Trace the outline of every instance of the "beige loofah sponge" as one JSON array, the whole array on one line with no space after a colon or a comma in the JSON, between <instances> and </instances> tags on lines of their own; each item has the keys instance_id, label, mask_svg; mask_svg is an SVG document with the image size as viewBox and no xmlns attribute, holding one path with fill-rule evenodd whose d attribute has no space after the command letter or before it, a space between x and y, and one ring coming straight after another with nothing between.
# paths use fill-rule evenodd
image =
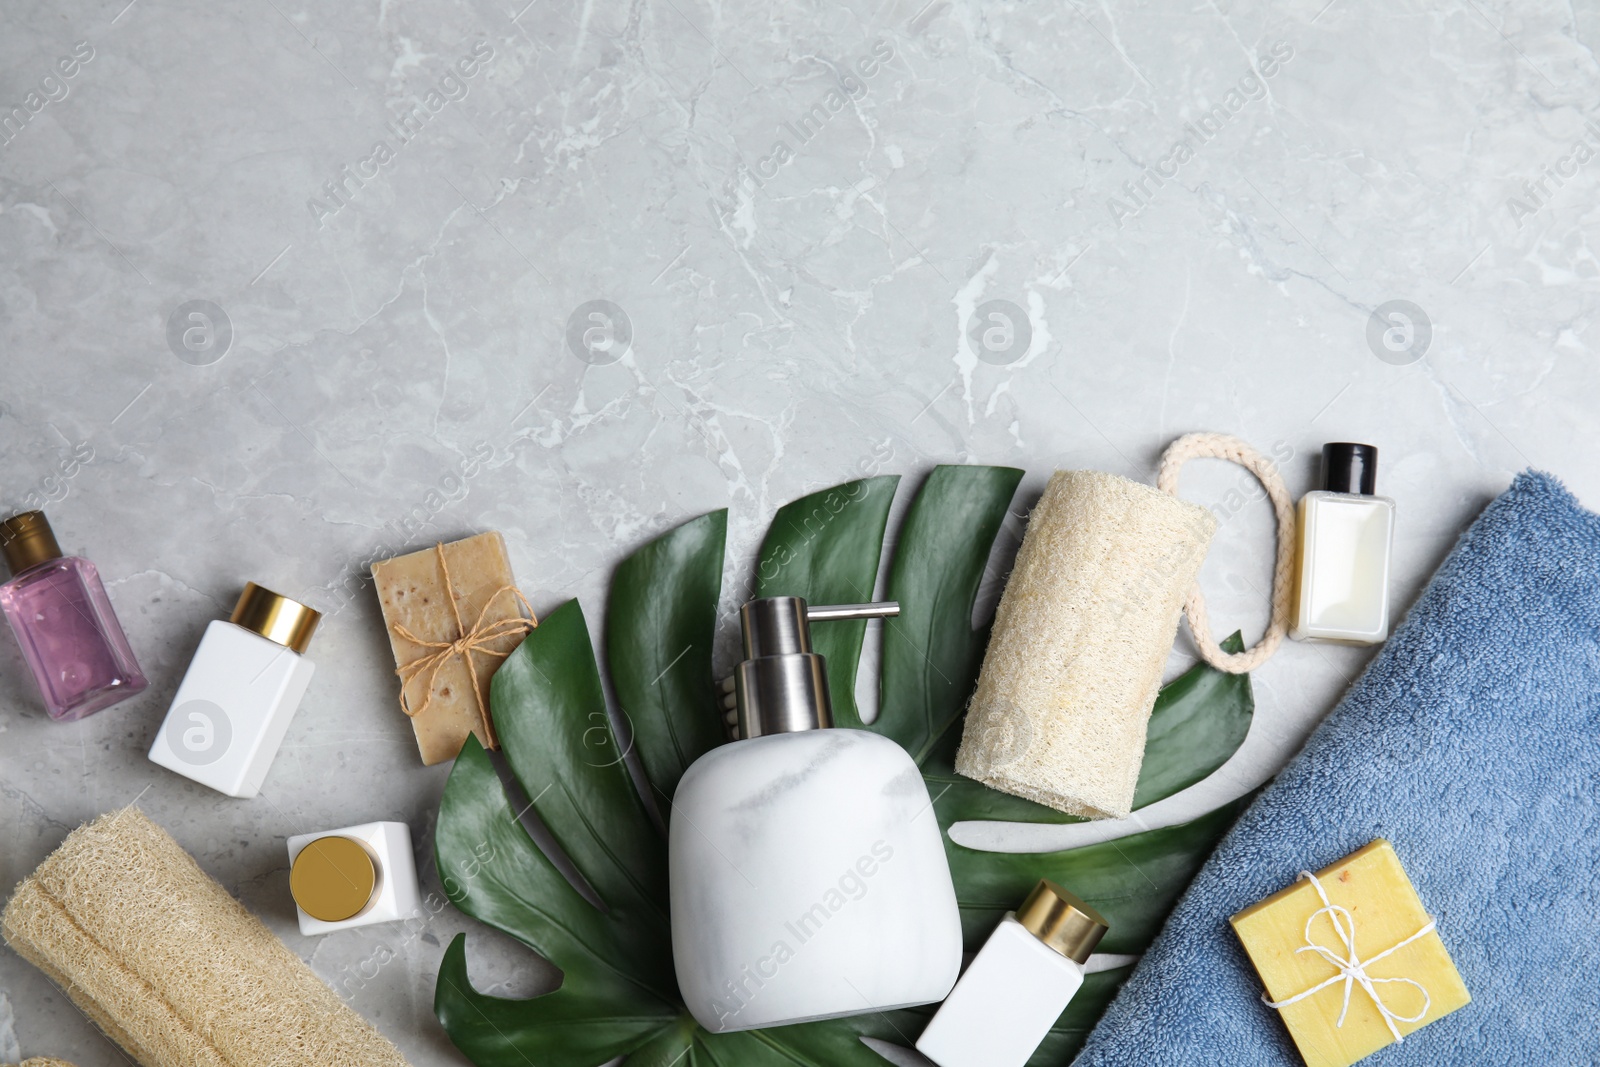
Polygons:
<instances>
[{"instance_id":1,"label":"beige loofah sponge","mask_svg":"<svg viewBox=\"0 0 1600 1067\"><path fill-rule=\"evenodd\" d=\"M14 1067L74 1067L74 1065L64 1060L42 1057L34 1057L26 1060Z\"/></svg>"},{"instance_id":2,"label":"beige loofah sponge","mask_svg":"<svg viewBox=\"0 0 1600 1067\"><path fill-rule=\"evenodd\" d=\"M957 771L1000 790L1070 813L1095 818L1129 815L1143 755L1147 724L1186 595L1195 581L1217 523L1209 511L1133 481L1098 471L1064 471L1054 474L1033 513L998 609L956 763Z\"/></svg>"},{"instance_id":3,"label":"beige loofah sponge","mask_svg":"<svg viewBox=\"0 0 1600 1067\"><path fill-rule=\"evenodd\" d=\"M144 1067L328 1067L339 1063L369 1067L406 1067L398 1050L349 1008L250 913L202 870L166 832L131 807L79 828L19 886L0 919L0 931L9 945L54 980L95 1023Z\"/></svg>"}]
</instances>

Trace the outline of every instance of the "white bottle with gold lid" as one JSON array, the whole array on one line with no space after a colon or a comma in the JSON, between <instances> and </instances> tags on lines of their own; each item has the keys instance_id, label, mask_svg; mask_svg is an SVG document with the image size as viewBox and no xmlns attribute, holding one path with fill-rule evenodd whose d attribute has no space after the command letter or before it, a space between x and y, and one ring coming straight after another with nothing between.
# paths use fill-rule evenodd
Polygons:
<instances>
[{"instance_id":1,"label":"white bottle with gold lid","mask_svg":"<svg viewBox=\"0 0 1600 1067\"><path fill-rule=\"evenodd\" d=\"M940 1067L1024 1067L1084 982L1083 965L1108 929L1105 918L1082 900L1049 880L1041 880L1016 912L1007 914L969 965L916 1043L917 1050Z\"/></svg>"},{"instance_id":2,"label":"white bottle with gold lid","mask_svg":"<svg viewBox=\"0 0 1600 1067\"><path fill-rule=\"evenodd\" d=\"M317 834L306 834L288 838L288 850L291 866L290 887L296 906L301 933L308 936L408 918L420 911L420 895L408 826L401 822L378 822Z\"/></svg>"},{"instance_id":3,"label":"white bottle with gold lid","mask_svg":"<svg viewBox=\"0 0 1600 1067\"><path fill-rule=\"evenodd\" d=\"M303 655L321 615L310 607L248 582L229 621L213 620L208 626L148 755L152 761L229 796L245 798L257 795L313 673L315 665Z\"/></svg>"}]
</instances>

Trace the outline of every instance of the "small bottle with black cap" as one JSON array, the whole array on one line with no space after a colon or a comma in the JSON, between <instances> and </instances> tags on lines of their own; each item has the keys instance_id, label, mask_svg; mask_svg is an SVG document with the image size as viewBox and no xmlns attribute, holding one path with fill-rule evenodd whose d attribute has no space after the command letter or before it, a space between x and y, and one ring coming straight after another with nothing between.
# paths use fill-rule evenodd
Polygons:
<instances>
[{"instance_id":1,"label":"small bottle with black cap","mask_svg":"<svg viewBox=\"0 0 1600 1067\"><path fill-rule=\"evenodd\" d=\"M681 995L696 1021L712 1032L742 1031L939 1002L957 980L962 952L960 916L937 818L918 766L899 743L869 729L834 728L824 657L811 649L811 622L896 616L896 603L814 607L798 596L750 600L740 612L745 657L734 674L740 739L703 753L684 773L668 808L672 951Z\"/></svg>"},{"instance_id":2,"label":"small bottle with black cap","mask_svg":"<svg viewBox=\"0 0 1600 1067\"><path fill-rule=\"evenodd\" d=\"M1024 1067L1085 981L1084 965L1107 931L1109 923L1090 905L1052 881L1041 879L1016 911L1007 913L970 964L917 1041L916 1049L940 1067Z\"/></svg>"},{"instance_id":3,"label":"small bottle with black cap","mask_svg":"<svg viewBox=\"0 0 1600 1067\"><path fill-rule=\"evenodd\" d=\"M1299 504L1291 635L1295 639L1366 645L1382 643L1388 637L1390 617L1389 582L1394 520L1394 500L1376 495L1377 448L1369 444L1338 442L1325 444L1322 451L1322 489L1305 494Z\"/></svg>"}]
</instances>

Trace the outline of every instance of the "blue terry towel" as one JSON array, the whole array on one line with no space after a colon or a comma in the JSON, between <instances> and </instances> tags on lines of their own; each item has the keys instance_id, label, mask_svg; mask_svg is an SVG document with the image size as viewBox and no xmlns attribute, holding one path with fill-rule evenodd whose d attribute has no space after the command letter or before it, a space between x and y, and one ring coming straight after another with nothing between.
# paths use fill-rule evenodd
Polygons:
<instances>
[{"instance_id":1,"label":"blue terry towel","mask_svg":"<svg viewBox=\"0 0 1600 1067\"><path fill-rule=\"evenodd\" d=\"M1471 525L1378 657L1288 766L1250 807L1207 862L1075 1062L1075 1067L1294 1066L1302 1063L1277 1014L1262 1003L1260 981L1228 924L1228 916L1376 839L1391 840L1474 1000L1368 1059L1375 1067L1564 1066L1600 1064L1600 515L1585 511L1551 475L1526 472Z\"/></svg>"}]
</instances>

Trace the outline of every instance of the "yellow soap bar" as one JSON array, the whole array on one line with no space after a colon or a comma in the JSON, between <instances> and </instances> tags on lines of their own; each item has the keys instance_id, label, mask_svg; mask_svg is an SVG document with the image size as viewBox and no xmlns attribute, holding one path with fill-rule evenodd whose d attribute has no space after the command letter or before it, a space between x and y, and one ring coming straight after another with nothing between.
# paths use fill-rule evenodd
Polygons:
<instances>
[{"instance_id":1,"label":"yellow soap bar","mask_svg":"<svg viewBox=\"0 0 1600 1067\"><path fill-rule=\"evenodd\" d=\"M1431 921L1389 842L1380 838L1316 874L1330 903L1347 909L1354 924L1355 954L1366 961L1410 938ZM1339 974L1339 969L1317 952L1295 952L1307 945L1306 920L1324 906L1311 882L1304 880L1234 915L1230 921L1264 983L1268 998L1276 1002L1290 999ZM1373 999L1357 984L1351 988L1348 1011L1342 1026L1336 1025L1344 1002L1345 982L1341 980L1315 994L1278 1010L1308 1067L1347 1067L1395 1041ZM1431 999L1426 1014L1413 1022L1393 1021L1402 1037L1467 1004L1471 998L1437 932L1430 932L1366 967L1369 978L1405 978L1420 984ZM1426 1000L1418 989L1402 982L1376 982L1373 987L1394 1016L1416 1016ZM1350 955L1326 912L1311 925L1311 939L1346 960Z\"/></svg>"},{"instance_id":2,"label":"yellow soap bar","mask_svg":"<svg viewBox=\"0 0 1600 1067\"><path fill-rule=\"evenodd\" d=\"M478 625L522 618L522 600L511 591L514 580L502 536L492 531L441 546L450 582L446 585L438 547L374 563L372 573L396 663L402 667L440 650L402 636L397 626L424 642L453 642ZM436 673L430 669L415 672L403 683L403 703L409 709L422 760L427 766L455 758L469 734L476 734L485 747L496 748L492 727L479 707L488 708L490 680L504 658L525 636L518 630L489 637L473 656L471 671L463 654L445 657Z\"/></svg>"}]
</instances>

